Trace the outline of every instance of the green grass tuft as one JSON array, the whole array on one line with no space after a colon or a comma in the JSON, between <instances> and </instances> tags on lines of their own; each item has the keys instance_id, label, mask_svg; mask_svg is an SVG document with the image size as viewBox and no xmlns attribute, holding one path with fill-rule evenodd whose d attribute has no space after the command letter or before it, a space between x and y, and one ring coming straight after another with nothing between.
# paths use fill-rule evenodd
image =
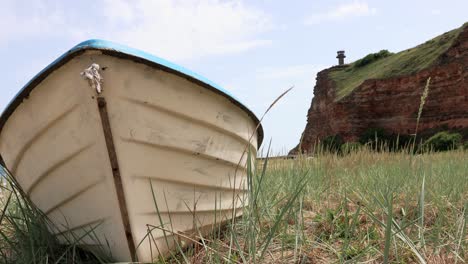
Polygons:
<instances>
[{"instance_id":1,"label":"green grass tuft","mask_svg":"<svg viewBox=\"0 0 468 264\"><path fill-rule=\"evenodd\" d=\"M83 264L106 263L110 262L111 258L108 249L104 241L99 241L94 231L100 224L85 229L79 234L72 231L65 232L69 235L63 238L67 241L60 240L51 230L58 231L57 226L53 225L48 219L28 198L21 190L12 176L0 166L0 264L19 263L35 263L39 264L46 263L66 264L71 263ZM85 239L92 241L101 246L91 250L80 246L81 242Z\"/></svg>"}]
</instances>

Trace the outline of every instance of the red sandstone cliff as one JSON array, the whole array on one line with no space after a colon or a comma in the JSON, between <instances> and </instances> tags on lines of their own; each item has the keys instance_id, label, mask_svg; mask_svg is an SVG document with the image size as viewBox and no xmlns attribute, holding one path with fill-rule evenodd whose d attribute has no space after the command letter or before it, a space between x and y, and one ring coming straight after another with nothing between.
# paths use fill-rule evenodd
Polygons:
<instances>
[{"instance_id":1,"label":"red sandstone cliff","mask_svg":"<svg viewBox=\"0 0 468 264\"><path fill-rule=\"evenodd\" d=\"M345 141L357 141L360 135L367 129L378 127L383 128L390 133L401 134L413 134L415 130L418 111L422 93L427 79L431 77L429 94L424 106L418 129L418 134L429 135L441 130L453 130L462 132L464 140L468 140L468 26L464 26L461 32L448 50L441 55L433 66L411 75L394 77L386 79L368 79L356 88L349 95L336 102L336 91L334 82L329 76L330 72L339 69L338 66L323 70L317 74L314 96L308 114L307 124L302 136L301 143L290 152L296 153L300 144L302 152L310 152L318 141L330 135L341 135Z\"/></svg>"}]
</instances>

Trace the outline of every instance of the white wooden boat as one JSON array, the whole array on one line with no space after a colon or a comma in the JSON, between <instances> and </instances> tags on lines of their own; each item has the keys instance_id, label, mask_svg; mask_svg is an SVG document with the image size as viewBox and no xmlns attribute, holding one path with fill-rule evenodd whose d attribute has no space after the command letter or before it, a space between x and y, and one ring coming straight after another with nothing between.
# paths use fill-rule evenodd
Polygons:
<instances>
[{"instance_id":1,"label":"white wooden boat","mask_svg":"<svg viewBox=\"0 0 468 264\"><path fill-rule=\"evenodd\" d=\"M205 234L210 231L214 223L219 223L239 214L242 202L246 189L246 152L249 147L253 158L262 140L262 130L254 114L226 91L206 79L176 65L146 53L103 40L90 40L77 45L43 70L22 89L8 106L0 118L0 151L3 163L12 173L30 199L52 220L58 230L54 230L61 239L86 233L93 229L98 239L85 238L79 242L90 247L108 244L115 259L119 261L137 261L147 262L174 249L175 241L183 245L186 236Z\"/></svg>"}]
</instances>

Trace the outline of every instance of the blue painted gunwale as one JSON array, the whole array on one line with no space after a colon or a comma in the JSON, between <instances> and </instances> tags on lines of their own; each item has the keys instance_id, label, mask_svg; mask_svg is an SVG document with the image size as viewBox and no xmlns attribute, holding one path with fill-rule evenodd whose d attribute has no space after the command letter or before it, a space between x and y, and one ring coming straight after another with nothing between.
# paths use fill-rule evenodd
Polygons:
<instances>
[{"instance_id":1,"label":"blue painted gunwale","mask_svg":"<svg viewBox=\"0 0 468 264\"><path fill-rule=\"evenodd\" d=\"M225 97L245 111L254 121L259 126L257 130L258 138L258 146L259 148L263 140L263 129L257 116L246 106L229 92L210 80L196 73L176 64L146 52L120 44L105 40L97 39L91 39L80 43L59 57L33 77L14 97L7 106L0 117L0 133L9 117L34 88L52 72L76 56L80 55L87 50L100 50L109 55L126 58L152 66L179 75L199 84L206 88L211 90ZM0 164L2 161L0 155Z\"/></svg>"}]
</instances>

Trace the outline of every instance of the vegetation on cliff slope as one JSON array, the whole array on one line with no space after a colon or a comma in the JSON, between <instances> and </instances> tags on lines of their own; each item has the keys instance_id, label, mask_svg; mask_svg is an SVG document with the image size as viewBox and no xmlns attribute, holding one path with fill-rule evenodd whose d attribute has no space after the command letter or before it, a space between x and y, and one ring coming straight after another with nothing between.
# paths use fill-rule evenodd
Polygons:
<instances>
[{"instance_id":1,"label":"vegetation on cliff slope","mask_svg":"<svg viewBox=\"0 0 468 264\"><path fill-rule=\"evenodd\" d=\"M433 65L442 54L449 49L453 42L466 25L445 33L415 47L393 54L385 50L377 53L370 54L361 59L349 64L347 67L337 68L330 73L330 77L335 83L337 91L336 96L338 101L350 93L367 79L379 79L412 74Z\"/></svg>"}]
</instances>

